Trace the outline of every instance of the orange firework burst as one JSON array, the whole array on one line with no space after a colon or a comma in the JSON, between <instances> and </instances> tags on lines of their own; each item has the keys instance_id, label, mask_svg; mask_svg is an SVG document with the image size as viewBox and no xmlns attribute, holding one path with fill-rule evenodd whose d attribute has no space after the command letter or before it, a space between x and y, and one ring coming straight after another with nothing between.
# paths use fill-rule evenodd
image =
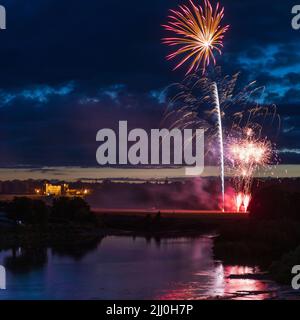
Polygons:
<instances>
[{"instance_id":1,"label":"orange firework burst","mask_svg":"<svg viewBox=\"0 0 300 320\"><path fill-rule=\"evenodd\" d=\"M175 33L177 37L164 38L162 42L170 46L180 46L180 48L173 53L167 56L168 61L176 57L185 55L183 59L177 65L174 70L178 68L188 61L192 63L191 64L186 74L198 70L201 64L203 68L203 74L210 63L211 60L216 63L214 55L215 50L221 54L221 49L223 46L222 40L226 31L228 30L229 26L221 27L220 24L224 15L224 8L220 8L219 2L214 10L213 8L208 0L204 0L204 8L197 6L190 0L191 9L185 5L180 6L178 11L170 10L172 14L169 16L170 20L168 24L162 26L168 31Z\"/></svg>"}]
</instances>

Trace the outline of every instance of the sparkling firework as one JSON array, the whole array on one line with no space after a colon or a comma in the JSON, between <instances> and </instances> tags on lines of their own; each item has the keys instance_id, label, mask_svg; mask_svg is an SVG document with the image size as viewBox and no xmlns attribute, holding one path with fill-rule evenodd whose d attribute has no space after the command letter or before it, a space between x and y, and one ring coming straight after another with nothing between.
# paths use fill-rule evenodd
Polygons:
<instances>
[{"instance_id":1,"label":"sparkling firework","mask_svg":"<svg viewBox=\"0 0 300 320\"><path fill-rule=\"evenodd\" d=\"M229 162L229 166L231 169L233 183L236 194L236 208L237 212L241 211L242 206L246 213L251 199L251 188L254 175L258 169L262 169L271 164L274 153L271 142L266 139L258 139L254 137L255 134L251 128L244 128L245 138L232 139L234 141L229 142L227 155Z\"/></svg>"},{"instance_id":2,"label":"sparkling firework","mask_svg":"<svg viewBox=\"0 0 300 320\"><path fill-rule=\"evenodd\" d=\"M259 168L265 168L274 161L276 156L272 145L265 136L277 137L280 127L280 118L277 114L276 106L260 106L260 102L264 93L264 87L255 87L255 81L239 90L237 82L238 74L221 78L219 69L215 69L216 75L208 77L204 75L200 76L195 74L189 75L182 83L173 85L168 88L168 94L171 98L163 121L164 125L171 122L170 127L182 129L189 128L204 128L206 136L206 161L215 162L216 156L219 160L222 184L222 203L220 207L224 210L225 175L232 177L232 181L236 194L235 205L238 210L247 210L251 197L251 187L255 171ZM226 209L233 209L225 203Z\"/></svg>"},{"instance_id":3,"label":"sparkling firework","mask_svg":"<svg viewBox=\"0 0 300 320\"><path fill-rule=\"evenodd\" d=\"M204 7L200 6L197 6L190 0L190 8L185 5L180 6L178 11L171 10L170 20L168 24L162 26L168 31L172 32L177 36L163 39L163 43L173 47L180 47L174 52L166 57L169 60L179 56L184 57L176 66L174 70L180 67L187 62L190 62L187 74L198 70L201 65L204 73L206 68L210 65L211 60L216 64L214 53L216 50L220 55L223 45L222 41L225 33L228 30L229 26L221 27L220 25L224 15L224 8L220 8L219 2L214 10L212 6L208 0L204 0Z\"/></svg>"},{"instance_id":4,"label":"sparkling firework","mask_svg":"<svg viewBox=\"0 0 300 320\"><path fill-rule=\"evenodd\" d=\"M222 193L222 209L224 212L225 208L225 175L224 154L224 149L223 134L222 117L218 90L217 83L213 81L212 87L213 95L215 103L215 108L217 115L218 121L217 119L218 127L218 135L219 141L220 157L221 173Z\"/></svg>"},{"instance_id":5,"label":"sparkling firework","mask_svg":"<svg viewBox=\"0 0 300 320\"><path fill-rule=\"evenodd\" d=\"M251 141L245 140L247 141L242 141L235 144L231 146L231 153L233 162L238 163L245 166L252 165L264 165L268 161L270 153L271 153L268 146L269 143L265 142L266 141L261 142Z\"/></svg>"},{"instance_id":6,"label":"sparkling firework","mask_svg":"<svg viewBox=\"0 0 300 320\"><path fill-rule=\"evenodd\" d=\"M162 39L164 43L173 47L179 47L166 58L170 59L181 57L181 61L176 65L175 70L186 63L190 63L186 74L197 71L201 66L203 70L202 78L195 74L190 75L178 86L179 90L171 101L163 122L173 119L171 127L180 129L200 127L205 130L208 143L207 149L213 153L216 138L221 169L222 191L222 209L225 210L225 160L229 162L228 166L232 176L236 194L235 199L237 212L243 209L246 213L251 199L251 187L254 175L258 167L265 167L270 163L273 153L272 145L266 138L262 138L262 133L266 126L267 119L272 119L269 123L271 128L275 128L274 121L278 119L278 133L280 126L280 117L277 118L276 106L261 106L254 101L262 100L263 92L257 97L262 88L253 88L254 81L239 92L235 93L238 74L221 79L214 76L208 76L206 70L212 60L216 65L215 51L221 54L222 43L224 35L230 26L221 27L221 23L224 16L224 8L220 8L219 3L214 9L208 0L204 0L204 6L197 6L190 0L190 6L180 6L178 11L171 10L169 23L164 26L166 30L175 33L174 37Z\"/></svg>"},{"instance_id":7,"label":"sparkling firework","mask_svg":"<svg viewBox=\"0 0 300 320\"><path fill-rule=\"evenodd\" d=\"M244 206L244 210L246 213L251 199L251 195L250 194L246 194L245 196L244 194L244 199L243 204Z\"/></svg>"},{"instance_id":8,"label":"sparkling firework","mask_svg":"<svg viewBox=\"0 0 300 320\"><path fill-rule=\"evenodd\" d=\"M243 203L243 195L242 193L238 193L235 198L236 205L236 209L238 213L239 212L241 207Z\"/></svg>"}]
</instances>

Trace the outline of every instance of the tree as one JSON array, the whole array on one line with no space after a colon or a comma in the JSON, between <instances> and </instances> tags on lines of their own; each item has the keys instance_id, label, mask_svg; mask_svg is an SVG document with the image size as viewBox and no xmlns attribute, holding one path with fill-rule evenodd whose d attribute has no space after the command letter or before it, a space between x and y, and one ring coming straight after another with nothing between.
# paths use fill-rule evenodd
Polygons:
<instances>
[{"instance_id":1,"label":"tree","mask_svg":"<svg viewBox=\"0 0 300 320\"><path fill-rule=\"evenodd\" d=\"M48 223L49 211L46 205L43 201L39 200L33 200L29 198L24 197L20 197L16 198L9 204L8 209L8 217L15 221L20 221L26 224L43 224Z\"/></svg>"},{"instance_id":2,"label":"tree","mask_svg":"<svg viewBox=\"0 0 300 320\"><path fill-rule=\"evenodd\" d=\"M285 191L280 188L276 187L268 187L258 191L253 197L249 206L250 216L255 218L266 219L277 219L288 218L298 220L300 220L300 193L296 193Z\"/></svg>"},{"instance_id":3,"label":"tree","mask_svg":"<svg viewBox=\"0 0 300 320\"><path fill-rule=\"evenodd\" d=\"M51 215L52 218L66 220L72 222L89 222L93 220L93 215L90 210L90 207L84 199L78 197L74 198L60 197L62 198L55 199L53 203Z\"/></svg>"}]
</instances>

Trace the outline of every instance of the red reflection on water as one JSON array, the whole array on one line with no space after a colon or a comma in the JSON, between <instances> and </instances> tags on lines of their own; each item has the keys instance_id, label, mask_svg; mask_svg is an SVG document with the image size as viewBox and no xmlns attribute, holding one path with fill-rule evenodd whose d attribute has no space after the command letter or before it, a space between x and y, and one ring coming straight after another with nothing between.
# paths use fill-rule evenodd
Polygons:
<instances>
[{"instance_id":1,"label":"red reflection on water","mask_svg":"<svg viewBox=\"0 0 300 320\"><path fill-rule=\"evenodd\" d=\"M262 280L250 278L254 274L260 271L256 268L244 266L229 266L223 267L223 264L217 264L214 268L194 274L192 282L184 283L177 283L171 290L167 290L156 298L162 300L186 300L209 299L243 299L260 300L269 299L275 296L274 288L271 282Z\"/></svg>"},{"instance_id":2,"label":"red reflection on water","mask_svg":"<svg viewBox=\"0 0 300 320\"><path fill-rule=\"evenodd\" d=\"M235 299L242 299L261 300L270 298L273 296L273 292L268 281L265 281L251 278L251 276L259 271L257 268L255 268L244 266L227 266L224 271L225 279L225 284L224 291L226 296L228 295ZM249 278L246 278L248 274ZM230 278L231 275L234 278Z\"/></svg>"}]
</instances>

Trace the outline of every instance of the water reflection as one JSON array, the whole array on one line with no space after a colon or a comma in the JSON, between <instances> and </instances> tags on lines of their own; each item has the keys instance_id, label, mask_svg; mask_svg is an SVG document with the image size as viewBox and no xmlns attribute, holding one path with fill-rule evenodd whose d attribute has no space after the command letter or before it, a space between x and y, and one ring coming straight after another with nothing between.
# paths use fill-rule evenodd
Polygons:
<instances>
[{"instance_id":1,"label":"water reflection","mask_svg":"<svg viewBox=\"0 0 300 320\"><path fill-rule=\"evenodd\" d=\"M259 271L257 268L253 268L240 266L228 266L224 267L220 262L215 264L214 271L210 270L199 272L193 275L195 279L187 284L185 283L179 283L177 288L175 288L156 298L164 300L185 300L208 299L217 299L244 300L242 299L260 300L276 298L279 287L272 282L273 281L253 279L254 274ZM247 278L248 276L253 278L251 279Z\"/></svg>"},{"instance_id":2,"label":"water reflection","mask_svg":"<svg viewBox=\"0 0 300 320\"><path fill-rule=\"evenodd\" d=\"M96 241L91 241L84 244L76 244L65 246L54 246L50 248L21 248L0 252L0 261L7 269L7 291L0 291L0 299L168 299L204 299L219 298L242 299L262 299L271 298L275 295L277 287L271 282L241 277L257 271L251 268L238 266L225 266L221 263L213 260L213 241L212 237L168 239L151 239L124 237L107 237Z\"/></svg>"},{"instance_id":3,"label":"water reflection","mask_svg":"<svg viewBox=\"0 0 300 320\"><path fill-rule=\"evenodd\" d=\"M228 295L235 299L245 299L259 300L272 298L276 298L275 286L271 283L265 280L265 281L255 279L247 278L247 276L250 276L258 272L257 268L253 268L240 266L226 266L224 272L225 279L224 291L224 295ZM236 276L233 278L229 277L231 276Z\"/></svg>"},{"instance_id":4,"label":"water reflection","mask_svg":"<svg viewBox=\"0 0 300 320\"><path fill-rule=\"evenodd\" d=\"M35 269L40 269L44 267L47 262L47 248L18 248L13 248L10 255L5 256L3 265L5 266L6 270L14 274L23 273L27 273Z\"/></svg>"},{"instance_id":5,"label":"water reflection","mask_svg":"<svg viewBox=\"0 0 300 320\"><path fill-rule=\"evenodd\" d=\"M97 250L98 246L100 245L103 238L98 238L88 241L83 242L85 243L80 243L74 244L74 243L62 246L57 244L51 247L53 255L64 257L64 256L73 258L75 261L79 261L83 259L90 252Z\"/></svg>"}]
</instances>

